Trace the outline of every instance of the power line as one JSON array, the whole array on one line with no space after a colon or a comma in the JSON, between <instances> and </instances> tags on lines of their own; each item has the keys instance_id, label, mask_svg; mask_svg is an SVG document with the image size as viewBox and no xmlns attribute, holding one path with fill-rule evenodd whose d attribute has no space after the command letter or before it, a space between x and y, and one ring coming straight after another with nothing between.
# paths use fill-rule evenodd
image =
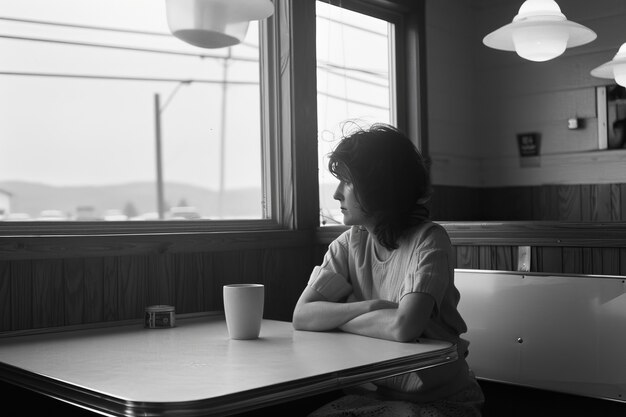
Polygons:
<instances>
[{"instance_id":1,"label":"power line","mask_svg":"<svg viewBox=\"0 0 626 417\"><path fill-rule=\"evenodd\" d=\"M163 32L140 30L115 27L112 27L93 25L75 24L71 23L41 20L6 17L0 16L0 20L10 21L14 22L44 25L60 27L104 31L108 31L124 33L146 35L171 37L174 35L168 32ZM259 46L244 42L243 42L239 45L243 45L249 47L257 48Z\"/></svg>"},{"instance_id":2,"label":"power line","mask_svg":"<svg viewBox=\"0 0 626 417\"><path fill-rule=\"evenodd\" d=\"M164 82L172 82L184 84L198 83L211 84L248 85L258 85L258 82L250 81L231 81L200 79L185 79L169 78L147 77L111 76L99 75L77 74L44 73L24 72L12 72L0 71L0 75L15 76L28 76L45 77L68 78L76 78L98 80L135 81ZM331 98L346 102L385 110L389 110L387 107L330 94L318 90L318 94Z\"/></svg>"},{"instance_id":3,"label":"power line","mask_svg":"<svg viewBox=\"0 0 626 417\"><path fill-rule=\"evenodd\" d=\"M119 32L145 35L164 36L173 36L169 33L164 32L148 31L110 27L90 25L73 24L69 23L48 21L41 20L5 17L0 17L0 20L10 21L14 22L36 24L71 28L95 30Z\"/></svg>"},{"instance_id":4,"label":"power line","mask_svg":"<svg viewBox=\"0 0 626 417\"><path fill-rule=\"evenodd\" d=\"M224 59L228 59L236 61L253 62L257 63L259 59L253 58L228 56L224 56L212 54L206 54L200 53L158 49L126 46L109 44L73 41L45 38L16 36L3 34L0 34L0 38L16 40L30 41L52 43L79 46L93 47L115 49L139 52L144 52L197 57L203 58Z\"/></svg>"},{"instance_id":5,"label":"power line","mask_svg":"<svg viewBox=\"0 0 626 417\"><path fill-rule=\"evenodd\" d=\"M14 22L45 25L63 27L82 29L105 31L111 31L115 32L136 34L158 36L165 36L169 37L173 35L168 32L163 32L140 30L115 27L92 25L77 24L71 23L42 20L7 17L0 16L0 20L10 21ZM317 18L321 19L372 34L383 37L387 37L387 34L363 27L355 25L339 20L324 16L317 16ZM252 47L256 47L258 46L246 43L241 44Z\"/></svg>"},{"instance_id":6,"label":"power line","mask_svg":"<svg viewBox=\"0 0 626 417\"><path fill-rule=\"evenodd\" d=\"M389 88L388 75L386 74L352 67L340 66L328 63L323 63L317 64L317 68L327 72L328 73L337 76L371 85L385 88ZM346 74L346 72L354 72L372 76L381 80L386 82L377 82L372 80L368 80L364 78Z\"/></svg>"},{"instance_id":7,"label":"power line","mask_svg":"<svg viewBox=\"0 0 626 417\"><path fill-rule=\"evenodd\" d=\"M375 108L383 110L389 110L389 106L383 106L366 102L361 101L347 98L348 97L339 96L323 92L318 89L317 93L324 96L344 102L361 105L366 107Z\"/></svg>"},{"instance_id":8,"label":"power line","mask_svg":"<svg viewBox=\"0 0 626 417\"><path fill-rule=\"evenodd\" d=\"M231 54L223 55L157 49L151 48L133 47L118 45L62 40L37 37L30 37L0 34L0 38L26 41L43 42L79 46L94 47L125 50L139 52L157 53L184 56L190 56L203 58L222 59L231 59L235 61L254 62L259 62L256 58L235 57ZM126 33L162 36L172 36L171 34L162 32L146 31L90 25L84 25L29 19L25 19L6 17L0 17L0 20L75 28L94 30L112 31ZM319 63L317 67L330 73L339 74L337 70L355 72L361 73L383 79L387 79L387 75L366 69L353 67L341 66L328 62L318 61ZM382 36L386 35L368 29L353 25L337 20L319 16L321 18L333 22ZM344 74L340 74L346 78L359 81L366 83L383 87L388 86ZM248 46L258 48L256 45L246 44Z\"/></svg>"},{"instance_id":9,"label":"power line","mask_svg":"<svg viewBox=\"0 0 626 417\"><path fill-rule=\"evenodd\" d=\"M27 41L54 43L68 45L115 49L139 52L155 53L217 59L231 59L236 61L253 62L258 62L257 58L234 57L230 54L224 56L220 55L148 48L108 44L73 41L36 37L29 37L0 34L0 38ZM46 25L95 30L111 31L136 34L163 36L172 36L168 33L108 27L102 26L84 25L29 19L25 19L6 17L0 17L0 20ZM383 84L341 73L346 71L360 73L386 80L388 75L362 68L339 66L333 63L320 61L317 67L322 70L349 79L381 87L388 87L388 84ZM16 75L87 78L144 81L187 82L190 80L162 78L88 75L48 74L44 73L2 72L3 75ZM321 16L317 16L330 21L381 36L387 36L378 32L337 20ZM194 82L220 83L219 81L205 80L198 80ZM257 46L248 44L248 46L257 47Z\"/></svg>"},{"instance_id":10,"label":"power line","mask_svg":"<svg viewBox=\"0 0 626 417\"><path fill-rule=\"evenodd\" d=\"M203 55L199 54L170 51L130 47L115 45L95 44L83 42L65 41L41 38L27 38L0 34L0 38L4 38L17 40L34 41L65 44L77 46L97 47L110 48L134 51L171 54L207 58L224 59L256 63L259 60L252 58L241 58L230 55L226 56ZM340 74L337 70L356 72L374 76L380 78L385 78L382 74L364 69L334 65L333 63L321 62L318 68L333 73L337 74L346 78L377 86L386 87L386 85L369 81L356 77L344 74ZM61 74L30 73L24 72L0 72L0 74L7 75L28 75L55 76L65 76ZM182 82L186 80L172 79L145 79L145 80ZM127 77L114 77L111 79L136 79ZM83 78L88 78L91 76L80 76ZM95 76L99 78L104 76Z\"/></svg>"},{"instance_id":11,"label":"power line","mask_svg":"<svg viewBox=\"0 0 626 417\"><path fill-rule=\"evenodd\" d=\"M72 78L91 79L104 80L127 81L138 81L161 82L173 82L186 84L191 83L220 84L225 82L221 80L199 79L184 79L174 78L152 77L115 76L86 74L71 74L53 73L31 72L0 71L0 75L15 76L51 77L60 78ZM229 84L240 85L258 85L259 81L228 81Z\"/></svg>"},{"instance_id":12,"label":"power line","mask_svg":"<svg viewBox=\"0 0 626 417\"><path fill-rule=\"evenodd\" d=\"M324 16L319 16L318 14L317 18L326 20L332 23L338 24L365 32L379 36L383 37L387 37L388 35L386 33L382 33L374 30L359 26L348 23L344 21L339 20Z\"/></svg>"},{"instance_id":13,"label":"power line","mask_svg":"<svg viewBox=\"0 0 626 417\"><path fill-rule=\"evenodd\" d=\"M167 82L172 82L186 84L194 83L215 84L224 84L224 81L207 79L184 79L178 78L156 77L122 76L103 75L91 74L73 74L15 71L0 71L0 75L11 76L41 77L60 78L72 78L87 79L102 80L125 81ZM237 85L259 85L258 81L235 81L228 81L228 84ZM352 77L345 77L357 81L381 87L389 87L386 85L372 82Z\"/></svg>"}]
</instances>

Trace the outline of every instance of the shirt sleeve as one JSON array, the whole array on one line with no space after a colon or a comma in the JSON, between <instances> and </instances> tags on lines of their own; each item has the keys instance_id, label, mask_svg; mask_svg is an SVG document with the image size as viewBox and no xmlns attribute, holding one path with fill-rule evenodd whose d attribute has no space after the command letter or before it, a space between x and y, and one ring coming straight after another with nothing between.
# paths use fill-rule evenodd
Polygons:
<instances>
[{"instance_id":1,"label":"shirt sleeve","mask_svg":"<svg viewBox=\"0 0 626 417\"><path fill-rule=\"evenodd\" d=\"M320 266L316 266L313 270L308 285L313 288L325 297L327 300L336 302L349 295L352 291L352 287L343 276L330 270L321 268Z\"/></svg>"},{"instance_id":2,"label":"shirt sleeve","mask_svg":"<svg viewBox=\"0 0 626 417\"><path fill-rule=\"evenodd\" d=\"M348 252L348 246L347 231L330 244L321 266L316 266L313 270L309 279L308 285L317 291L330 301L336 302L344 298L352 292L352 287L349 281Z\"/></svg>"},{"instance_id":3,"label":"shirt sleeve","mask_svg":"<svg viewBox=\"0 0 626 417\"><path fill-rule=\"evenodd\" d=\"M451 270L449 255L450 243L445 232L443 234L435 229L416 249L404 286L405 289L404 294L415 292L429 294L434 298L437 310L439 310L451 280Z\"/></svg>"}]
</instances>

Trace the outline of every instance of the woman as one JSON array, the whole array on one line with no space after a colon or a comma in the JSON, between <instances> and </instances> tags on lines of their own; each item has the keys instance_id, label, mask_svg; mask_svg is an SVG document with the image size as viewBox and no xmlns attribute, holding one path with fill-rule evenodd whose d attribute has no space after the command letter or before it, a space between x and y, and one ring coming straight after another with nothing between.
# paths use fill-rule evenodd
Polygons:
<instances>
[{"instance_id":1,"label":"woman","mask_svg":"<svg viewBox=\"0 0 626 417\"><path fill-rule=\"evenodd\" d=\"M467 328L457 309L460 294L454 285L453 255L450 240L444 228L428 220L428 211L425 205L430 196L431 190L428 168L419 152L407 137L391 126L377 124L366 130L358 130L344 138L330 155L329 170L340 182L333 197L340 203L344 224L353 226L330 244L321 266L314 268L307 286L298 300L293 316L293 325L297 330L327 331L336 329L367 336L409 343L420 337L442 340L458 344L459 359L452 363L375 382L375 390L361 390L333 401L314 412L311 416L398 415L437 416L479 416L484 397L465 360L468 352L468 342L459 337Z\"/></svg>"}]
</instances>

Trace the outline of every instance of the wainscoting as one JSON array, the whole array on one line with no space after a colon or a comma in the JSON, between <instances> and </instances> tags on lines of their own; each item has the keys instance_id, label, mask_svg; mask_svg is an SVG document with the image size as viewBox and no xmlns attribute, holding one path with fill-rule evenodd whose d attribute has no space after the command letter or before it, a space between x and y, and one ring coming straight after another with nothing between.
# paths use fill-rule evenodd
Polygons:
<instances>
[{"instance_id":1,"label":"wainscoting","mask_svg":"<svg viewBox=\"0 0 626 417\"><path fill-rule=\"evenodd\" d=\"M305 286L314 263L311 250L295 239L290 247L219 250L210 251L119 256L96 256L49 259L36 259L0 260L0 331L16 331L138 319L143 317L145 307L149 305L166 304L175 306L177 314L222 310L222 285L232 283L253 282L266 284L266 299L265 318L289 321L298 296Z\"/></svg>"},{"instance_id":2,"label":"wainscoting","mask_svg":"<svg viewBox=\"0 0 626 417\"><path fill-rule=\"evenodd\" d=\"M612 184L549 185L481 188L446 186L435 186L431 206L432 219L440 221L564 221L585 222L599 222L626 221L626 184Z\"/></svg>"}]
</instances>

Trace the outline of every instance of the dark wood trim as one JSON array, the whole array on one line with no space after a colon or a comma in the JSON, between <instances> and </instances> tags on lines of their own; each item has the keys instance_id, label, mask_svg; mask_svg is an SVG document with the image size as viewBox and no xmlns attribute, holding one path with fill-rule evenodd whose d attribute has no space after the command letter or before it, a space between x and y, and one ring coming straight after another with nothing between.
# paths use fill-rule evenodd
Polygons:
<instances>
[{"instance_id":1,"label":"dark wood trim","mask_svg":"<svg viewBox=\"0 0 626 417\"><path fill-rule=\"evenodd\" d=\"M292 197L293 209L286 212L293 215L292 226L298 230L314 230L319 224L319 194L317 157L312 157L317 155L317 96L316 55L316 9L314 0L301 0L297 2L283 0L279 3L284 7L283 19L289 19L288 31L281 31L281 61L280 72L283 79L283 89L285 93L281 104L283 113L288 112L289 119L283 123L283 134L285 138L291 138L290 151L283 154L283 163L289 168L285 173L291 176L283 181L287 184L291 184Z\"/></svg>"},{"instance_id":2,"label":"dark wood trim","mask_svg":"<svg viewBox=\"0 0 626 417\"><path fill-rule=\"evenodd\" d=\"M567 247L626 247L626 222L594 223L535 221L510 222L440 222L447 230L454 245L484 246L488 245L497 246L544 246Z\"/></svg>"},{"instance_id":3,"label":"dark wood trim","mask_svg":"<svg viewBox=\"0 0 626 417\"><path fill-rule=\"evenodd\" d=\"M273 231L210 232L154 233L119 235L52 235L0 237L0 260L17 260L71 258L116 256L179 253L210 252L262 248L305 247L311 245L314 236L311 231L297 231L275 230Z\"/></svg>"},{"instance_id":4,"label":"dark wood trim","mask_svg":"<svg viewBox=\"0 0 626 417\"><path fill-rule=\"evenodd\" d=\"M375 7L382 13L407 13L414 9L423 5L424 0L321 0L327 3L340 7L347 8L361 12Z\"/></svg>"},{"instance_id":5,"label":"dark wood trim","mask_svg":"<svg viewBox=\"0 0 626 417\"><path fill-rule=\"evenodd\" d=\"M116 222L94 221L74 221L62 222L40 221L18 222L0 222L0 238L23 236L45 236L49 235L60 236L76 236L89 235L93 236L106 235L128 235L181 233L181 234L202 232L203 233L226 232L261 231L279 230L283 229L274 220L222 220L218 221L198 220L185 220L183 221L124 221Z\"/></svg>"},{"instance_id":6,"label":"dark wood trim","mask_svg":"<svg viewBox=\"0 0 626 417\"><path fill-rule=\"evenodd\" d=\"M563 247L626 248L626 223L620 222L597 223L533 221L510 222L437 222L445 227L454 245L473 246L534 246ZM317 244L328 244L347 228L338 226L319 229L316 235Z\"/></svg>"},{"instance_id":7,"label":"dark wood trim","mask_svg":"<svg viewBox=\"0 0 626 417\"><path fill-rule=\"evenodd\" d=\"M424 158L429 159L428 117L427 76L426 64L425 15L425 1L414 1L412 12L406 14L404 25L404 53L406 61L404 62L407 79L406 94L403 106L406 112L406 133L416 141L416 145Z\"/></svg>"},{"instance_id":8,"label":"dark wood trim","mask_svg":"<svg viewBox=\"0 0 626 417\"><path fill-rule=\"evenodd\" d=\"M0 236L0 260L64 258L150 254L206 252L258 248L300 247L315 244L328 244L345 230L345 225L320 228L316 231L263 230L249 231L176 231L172 232L154 231L123 233L86 234L84 229L67 230L63 233L27 233ZM440 222L447 230L454 246L521 246L603 248L626 248L626 223L582 223L533 221L529 222Z\"/></svg>"},{"instance_id":9,"label":"dark wood trim","mask_svg":"<svg viewBox=\"0 0 626 417\"><path fill-rule=\"evenodd\" d=\"M326 227L322 227L317 230L315 235L316 239L316 244L321 245L326 245L332 242L336 238L344 231L349 228L345 226L328 226Z\"/></svg>"}]
</instances>

